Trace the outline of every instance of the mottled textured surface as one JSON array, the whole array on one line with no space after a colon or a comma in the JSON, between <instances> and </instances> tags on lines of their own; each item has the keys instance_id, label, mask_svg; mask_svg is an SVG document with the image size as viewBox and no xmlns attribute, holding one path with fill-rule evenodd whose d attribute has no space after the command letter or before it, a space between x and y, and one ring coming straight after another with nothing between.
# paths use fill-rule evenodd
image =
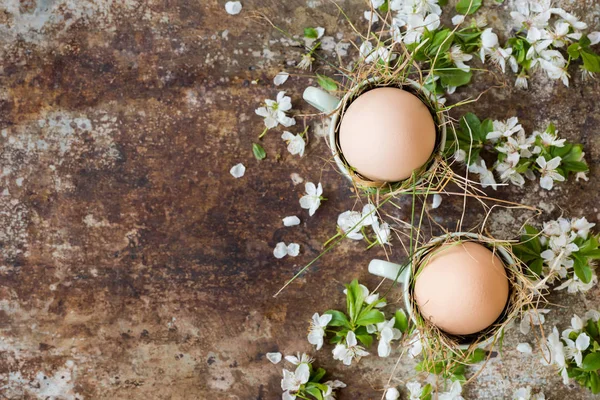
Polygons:
<instances>
[{"instance_id":1,"label":"mottled textured surface","mask_svg":"<svg viewBox=\"0 0 600 400\"><path fill-rule=\"evenodd\" d=\"M0 398L121 399L279 399L281 365L273 366L264 358L268 351L294 352L311 350L305 337L311 313L343 306L342 284L356 277L373 287L379 282L365 271L369 259L383 256L383 250L365 251L362 243L343 242L274 300L272 296L290 276L321 251L323 242L334 233L337 214L351 208L355 201L346 181L331 168L318 120L297 117L296 133L310 122L308 153L301 159L288 153L276 129L262 141L269 157L260 163L253 159L251 145L263 127L253 110L266 98L276 97L272 77L284 67L293 73L301 52L262 20L253 17L253 11L262 12L283 28L297 35L306 26L324 26L334 42L357 39L333 3L322 0L246 0L241 15L227 16L223 1L175 0L2 0L0 10ZM569 90L538 75L527 93L507 88L488 91L478 103L455 113L472 110L483 116L501 119L517 114L529 132L554 120L562 136L584 143L591 168L590 182L568 182L549 193L530 183L522 189L499 188L497 196L541 207L548 217L584 215L598 223L600 89L597 82L583 83L575 68ZM543 388L549 399L591 399L583 389L563 385L553 369L541 366L538 356L522 356L515 349L516 344L529 339L514 330L507 335L504 352L492 360L476 381L465 388L466 398L509 398L514 388L526 385ZM338 396L341 400L379 398L397 358L366 357L358 366L346 367L330 359L330 345L317 353L317 363L350 385ZM559 305L548 316L547 330L555 323L564 328L572 313L600 306L598 287L583 295L552 294L551 300ZM327 200L311 219L298 203L304 185L293 185L290 173L324 184ZM513 237L526 216L515 210L498 209L486 225L497 236ZM446 198L440 208L431 212L433 220L451 228L461 216L462 200ZM292 76L283 87L292 97L296 115L310 112L300 93L310 81L306 76ZM593 0L563 3L593 26L598 26L600 6ZM271 251L278 241L300 243L300 257L275 260ZM344 1L338 2L363 29L362 15L367 2ZM490 84L485 76L477 76L475 84L454 94L453 101L479 93ZM486 11L494 27L503 30L507 7L490 5ZM414 376L412 360L403 360L393 383L400 384ZM482 221L484 212L473 202L468 209L466 227ZM228 170L240 161L248 167L244 178L234 180ZM299 214L302 225L284 229L281 217ZM345 66L355 58L353 48L337 48ZM397 240L390 258L400 261L405 254ZM407 221L409 200L400 202L406 207L393 213ZM321 55L336 61L331 40ZM402 304L396 291L390 296L391 310Z\"/></svg>"}]
</instances>

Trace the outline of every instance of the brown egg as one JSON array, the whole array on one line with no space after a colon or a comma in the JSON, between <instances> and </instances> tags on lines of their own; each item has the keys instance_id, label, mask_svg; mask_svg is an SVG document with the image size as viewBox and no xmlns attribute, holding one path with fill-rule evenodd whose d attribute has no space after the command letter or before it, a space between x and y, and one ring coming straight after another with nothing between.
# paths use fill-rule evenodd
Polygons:
<instances>
[{"instance_id":1,"label":"brown egg","mask_svg":"<svg viewBox=\"0 0 600 400\"><path fill-rule=\"evenodd\" d=\"M487 248L475 242L445 243L425 258L416 278L414 292L416 303L422 316L447 333L458 335L466 335L478 332L493 324L501 314L508 300L509 286L503 262Z\"/></svg>"},{"instance_id":2,"label":"brown egg","mask_svg":"<svg viewBox=\"0 0 600 400\"><path fill-rule=\"evenodd\" d=\"M421 100L414 95L401 89L388 87L373 89L361 95L352 102L344 114L340 124L339 137L340 148L348 164L363 176L374 181L396 182L409 178L414 170L422 166L427 162L435 147L436 133L435 125L429 110Z\"/></svg>"}]
</instances>

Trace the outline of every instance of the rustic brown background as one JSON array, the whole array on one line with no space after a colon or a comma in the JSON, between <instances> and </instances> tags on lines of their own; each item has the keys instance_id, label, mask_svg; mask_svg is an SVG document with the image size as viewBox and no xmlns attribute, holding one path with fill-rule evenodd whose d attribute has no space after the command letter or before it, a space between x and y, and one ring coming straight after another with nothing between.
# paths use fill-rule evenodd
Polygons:
<instances>
[{"instance_id":1,"label":"rustic brown background","mask_svg":"<svg viewBox=\"0 0 600 400\"><path fill-rule=\"evenodd\" d=\"M126 399L279 399L281 365L273 366L264 358L267 351L312 351L305 338L311 313L344 305L342 284L356 277L373 287L379 282L366 273L367 260L384 255L379 248L366 252L362 243L346 242L326 256L277 298L271 297L284 282L321 251L323 242L335 232L335 217L355 204L347 182L329 167L325 142L315 134L322 130L320 119L297 117L296 133L310 124L308 152L302 159L288 154L277 129L263 139L268 159L257 163L250 149L264 125L254 111L265 98L276 98L272 77L283 68L293 73L302 52L251 12L262 12L284 29L298 35L305 26L323 26L336 42L357 39L332 2L321 0L246 0L241 15L227 16L223 1L177 0L3 0L0 9L0 398ZM455 111L454 118L471 109L484 117L503 119L516 114L529 132L554 120L561 135L584 144L591 171L589 183L570 181L547 193L531 182L522 189L500 188L497 196L539 207L546 212L543 218L584 215L598 222L599 82L582 82L575 66L570 89L536 75L528 92L513 90L510 76L507 88L488 91L477 104ZM564 387L553 369L541 366L538 356L522 356L514 350L517 343L530 339L513 330L507 337L504 352L493 359L477 381L465 388L466 398L509 398L515 388L527 385L543 389L549 399L586 399L592 397L575 386ZM317 353L317 363L350 385L339 394L340 399L378 399L397 358L369 357L349 368L331 360L331 345ZM550 299L563 308L553 307L546 330L557 324L563 329L573 313L600 305L597 287L584 295L554 294ZM311 219L298 205L304 185L294 186L289 175L296 172L307 181L322 182L328 199ZM528 215L499 208L486 226L496 236L513 237ZM447 198L431 217L443 226L454 227L461 212L462 200ZM302 88L313 82L307 77L292 76L282 88L292 97L296 114L311 112L301 99ZM598 29L600 4L592 0L564 4ZM271 251L278 241L300 243L300 257L275 260ZM493 27L503 33L508 7L489 3L484 7ZM471 87L459 90L450 102L479 93L490 85L489 77L479 75ZM338 2L364 30L362 15L367 2L355 0ZM402 360L395 385L414 377L412 360ZM474 227L484 216L477 204L468 205L466 228ZM244 178L234 180L228 170L239 161L248 167ZM302 225L284 229L281 217L299 214ZM396 239L391 259L401 260L404 252ZM404 207L396 215L407 220L410 200L400 200ZM390 311L401 305L397 291L390 298ZM357 54L352 49L340 59L347 66ZM330 61L338 59L330 49L319 52ZM316 63L318 72L331 72ZM446 7L445 18L454 14Z\"/></svg>"}]
</instances>

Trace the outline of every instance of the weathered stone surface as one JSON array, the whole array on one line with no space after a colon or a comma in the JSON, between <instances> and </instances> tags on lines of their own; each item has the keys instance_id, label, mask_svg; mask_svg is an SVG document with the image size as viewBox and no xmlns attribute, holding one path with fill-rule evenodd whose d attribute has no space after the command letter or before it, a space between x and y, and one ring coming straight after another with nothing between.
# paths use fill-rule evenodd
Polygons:
<instances>
[{"instance_id":1,"label":"weathered stone surface","mask_svg":"<svg viewBox=\"0 0 600 400\"><path fill-rule=\"evenodd\" d=\"M323 243L334 233L337 214L353 207L355 201L346 181L333 170L325 140L316 136L318 120L299 117L294 133L311 123L310 142L304 159L288 154L276 129L262 141L269 157L258 163L250 150L263 126L253 109L282 89L291 95L298 115L312 112L301 100L301 91L311 81L301 72L278 89L272 83L273 76L284 68L293 73L301 51L256 15L261 12L284 29L298 35L305 26L323 25L336 42L357 39L333 3L320 0L245 1L241 15L227 16L223 1L153 0L4 0L0 5L0 329L0 398L127 399L279 399L281 365L273 366L264 358L267 352L311 351L305 336L311 314L343 306L342 284L356 277L373 287L379 282L365 271L369 258L385 256L382 250L365 251L362 244L345 242L323 258L278 297L271 297L283 283L321 251ZM468 109L487 117L502 119L516 114L529 131L554 120L563 136L584 143L591 168L590 182L569 182L548 193L529 183L524 189L502 188L492 195L540 207L548 217L584 215L596 223L600 217L597 203L600 110L598 82L581 82L575 68L570 89L536 76L529 92L493 87L478 102L453 113L455 118ZM514 331L507 335L504 352L492 360L477 380L465 388L467 398L509 398L514 388L528 385L543 389L550 398L583 399L592 397L577 386L564 387L553 369L541 366L537 356L523 356L515 351L516 344L529 339ZM317 354L317 363L350 386L340 393L339 399L379 398L397 359L366 358L358 365L346 368L331 360L329 345ZM546 329L556 323L564 327L573 313L600 306L597 288L582 296L552 294L553 308ZM322 182L328 199L312 218L297 205L304 186L293 184L289 174L298 173L305 181ZM512 237L526 218L517 210L496 209L486 226L494 235ZM452 230L461 214L462 198L445 198L441 207L431 212L433 220ZM595 0L565 5L596 27L600 10ZM275 260L271 251L278 241L301 243L300 257ZM490 86L491 79L480 73L475 84L456 93L452 100L474 96ZM362 28L364 1L338 2ZM469 203L464 228L472 228L484 218L483 210L474 202ZM507 6L489 6L491 24L502 30L507 17ZM393 383L400 384L414 377L412 360L402 360ZM244 178L233 179L228 170L240 161L248 167ZM299 215L302 225L284 229L281 217ZM410 201L401 200L402 210L389 212L408 221ZM390 258L401 261L405 253L397 240ZM356 51L351 46L341 59L345 66L352 61ZM402 304L396 291L388 298L395 308ZM329 62L338 59L329 49L321 53ZM427 224L426 238L441 231ZM331 72L317 62L318 71Z\"/></svg>"}]
</instances>

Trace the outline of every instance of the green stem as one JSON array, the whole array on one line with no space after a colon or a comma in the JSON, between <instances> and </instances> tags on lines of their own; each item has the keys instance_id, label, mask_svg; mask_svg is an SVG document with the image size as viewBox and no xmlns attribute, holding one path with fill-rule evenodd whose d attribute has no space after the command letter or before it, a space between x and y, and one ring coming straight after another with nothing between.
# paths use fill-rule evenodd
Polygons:
<instances>
[{"instance_id":1,"label":"green stem","mask_svg":"<svg viewBox=\"0 0 600 400\"><path fill-rule=\"evenodd\" d=\"M258 139L262 139L263 136L268 132L269 128L266 127L263 132L259 135Z\"/></svg>"},{"instance_id":2,"label":"green stem","mask_svg":"<svg viewBox=\"0 0 600 400\"><path fill-rule=\"evenodd\" d=\"M333 240L341 235L341 234L339 231L338 233L326 241L323 245L323 247L325 247Z\"/></svg>"}]
</instances>

